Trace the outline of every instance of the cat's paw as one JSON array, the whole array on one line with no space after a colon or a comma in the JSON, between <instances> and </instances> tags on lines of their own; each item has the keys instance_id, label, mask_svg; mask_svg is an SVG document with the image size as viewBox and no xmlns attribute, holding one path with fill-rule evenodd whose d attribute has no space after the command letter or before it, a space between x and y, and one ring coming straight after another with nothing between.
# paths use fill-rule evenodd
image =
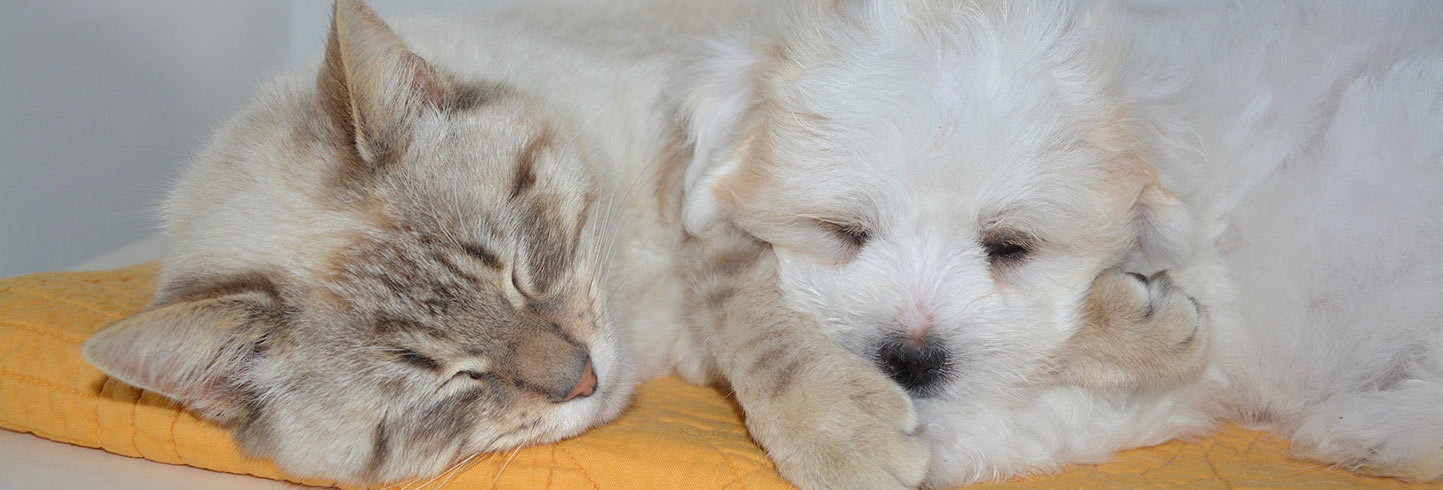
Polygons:
<instances>
[{"instance_id":1,"label":"cat's paw","mask_svg":"<svg viewBox=\"0 0 1443 490\"><path fill-rule=\"evenodd\" d=\"M1176 285L1165 271L1148 276L1108 269L1099 275L1092 284L1083 307L1084 324L1057 356L1058 374L1067 381L1092 387L1106 389L1158 388L1173 385L1198 376L1205 366L1209 338L1202 309L1192 297Z\"/></svg>"},{"instance_id":2,"label":"cat's paw","mask_svg":"<svg viewBox=\"0 0 1443 490\"><path fill-rule=\"evenodd\" d=\"M899 386L874 367L853 356L835 359L822 369L812 369L792 374L797 377L786 395L774 398L765 413L749 409L747 426L767 450L783 476L802 489L897 489L918 487L925 477L930 454L926 442L919 434L919 419L912 401Z\"/></svg>"}]
</instances>

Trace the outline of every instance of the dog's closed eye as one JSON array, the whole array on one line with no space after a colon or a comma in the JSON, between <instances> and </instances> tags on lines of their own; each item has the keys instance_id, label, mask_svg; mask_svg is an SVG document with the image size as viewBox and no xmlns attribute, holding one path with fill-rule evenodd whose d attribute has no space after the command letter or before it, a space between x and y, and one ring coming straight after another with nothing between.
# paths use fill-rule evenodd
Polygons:
<instances>
[{"instance_id":1,"label":"dog's closed eye","mask_svg":"<svg viewBox=\"0 0 1443 490\"><path fill-rule=\"evenodd\" d=\"M871 231L862 225L840 221L820 219L814 220L824 229L835 236L855 252L861 250L871 238Z\"/></svg>"},{"instance_id":2,"label":"dog's closed eye","mask_svg":"<svg viewBox=\"0 0 1443 490\"><path fill-rule=\"evenodd\" d=\"M989 264L994 267L1019 265L1027 259L1033 252L1036 246L1036 240L1027 234L1013 230L992 230L985 233L980 241L986 253Z\"/></svg>"}]
</instances>

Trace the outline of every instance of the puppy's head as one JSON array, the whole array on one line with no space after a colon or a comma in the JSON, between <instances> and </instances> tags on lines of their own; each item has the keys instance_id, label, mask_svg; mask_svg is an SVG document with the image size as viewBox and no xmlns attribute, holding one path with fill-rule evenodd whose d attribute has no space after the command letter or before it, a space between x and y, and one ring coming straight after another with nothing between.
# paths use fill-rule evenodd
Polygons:
<instances>
[{"instance_id":1,"label":"puppy's head","mask_svg":"<svg viewBox=\"0 0 1443 490\"><path fill-rule=\"evenodd\" d=\"M748 39L712 43L710 57L694 71L685 100L697 155L686 177L685 223L691 233L703 235L718 222L730 221L775 246L780 263L781 287L792 306L819 319L832 337L859 355L873 360L916 396L1006 396L1048 369L1050 357L1079 329L1079 302L1098 272L1136 256L1163 267L1186 258L1191 217L1151 171L1149 151L1111 74L1116 62L1090 16L1052 3L924 6L919 2L844 2L840 5L812 6Z\"/></svg>"}]
</instances>

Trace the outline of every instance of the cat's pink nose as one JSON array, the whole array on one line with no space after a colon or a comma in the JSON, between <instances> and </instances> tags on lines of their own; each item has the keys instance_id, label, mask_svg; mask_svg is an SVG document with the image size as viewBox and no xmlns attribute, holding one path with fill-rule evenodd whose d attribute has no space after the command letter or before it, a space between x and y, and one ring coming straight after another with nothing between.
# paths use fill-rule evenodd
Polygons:
<instances>
[{"instance_id":1,"label":"cat's pink nose","mask_svg":"<svg viewBox=\"0 0 1443 490\"><path fill-rule=\"evenodd\" d=\"M577 383L562 401L569 401L578 397L590 396L594 392L597 385L597 379L594 372L591 360L588 359Z\"/></svg>"}]
</instances>

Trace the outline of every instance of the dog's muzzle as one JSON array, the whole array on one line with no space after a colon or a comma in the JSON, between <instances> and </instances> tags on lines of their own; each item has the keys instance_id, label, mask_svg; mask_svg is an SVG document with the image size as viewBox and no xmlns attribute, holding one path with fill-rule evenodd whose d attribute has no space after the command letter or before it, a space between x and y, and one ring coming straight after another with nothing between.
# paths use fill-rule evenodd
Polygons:
<instances>
[{"instance_id":1,"label":"dog's muzzle","mask_svg":"<svg viewBox=\"0 0 1443 490\"><path fill-rule=\"evenodd\" d=\"M949 351L931 336L927 336L920 339L905 337L890 339L884 342L877 351L875 359L878 365L896 382L907 390L912 396L925 398L939 391L948 375L951 364Z\"/></svg>"}]
</instances>

